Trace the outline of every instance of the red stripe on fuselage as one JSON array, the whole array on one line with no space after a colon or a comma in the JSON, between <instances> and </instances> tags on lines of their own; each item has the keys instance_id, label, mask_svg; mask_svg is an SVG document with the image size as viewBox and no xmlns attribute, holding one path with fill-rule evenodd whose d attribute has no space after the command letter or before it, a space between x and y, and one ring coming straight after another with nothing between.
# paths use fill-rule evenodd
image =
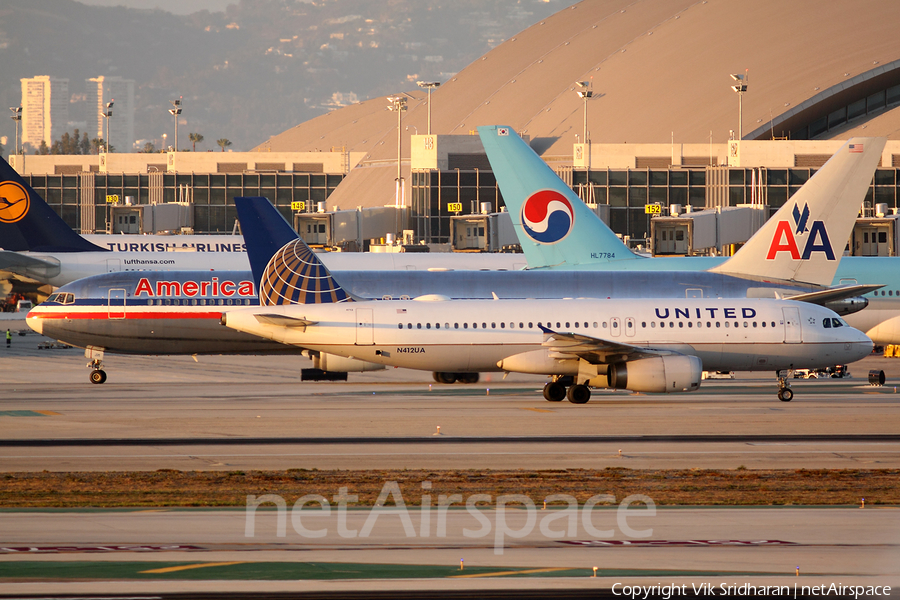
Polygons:
<instances>
[{"instance_id":1,"label":"red stripe on fuselage","mask_svg":"<svg viewBox=\"0 0 900 600\"><path fill-rule=\"evenodd\" d=\"M220 319L223 312L151 312L125 311L125 320L140 319ZM109 311L97 312L46 312L36 313L32 312L29 318L81 320L95 319L99 320L110 319ZM121 316L114 316L112 320L122 320ZM123 313L113 311L114 314L120 315Z\"/></svg>"}]
</instances>

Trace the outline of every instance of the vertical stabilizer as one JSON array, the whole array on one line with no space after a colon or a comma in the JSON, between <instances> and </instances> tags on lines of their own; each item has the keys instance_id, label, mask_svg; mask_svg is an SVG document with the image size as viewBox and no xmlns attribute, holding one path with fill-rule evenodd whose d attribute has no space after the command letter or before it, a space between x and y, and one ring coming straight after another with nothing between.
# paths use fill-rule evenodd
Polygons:
<instances>
[{"instance_id":1,"label":"vertical stabilizer","mask_svg":"<svg viewBox=\"0 0 900 600\"><path fill-rule=\"evenodd\" d=\"M315 254L296 233L266 198L255 197L249 198L237 197L235 202L254 278L258 285L261 306L332 303L353 300L334 278Z\"/></svg>"},{"instance_id":2,"label":"vertical stabilizer","mask_svg":"<svg viewBox=\"0 0 900 600\"><path fill-rule=\"evenodd\" d=\"M852 138L839 149L837 153L796 192L733 257L709 271L718 273L802 282L826 286L831 285L844 249L854 227L857 215L871 183L886 142L886 138Z\"/></svg>"},{"instance_id":3,"label":"vertical stabilizer","mask_svg":"<svg viewBox=\"0 0 900 600\"><path fill-rule=\"evenodd\" d=\"M266 197L235 197L235 205L242 232L245 242L254 282L259 284L264 270L271 259L283 246L299 237L292 227Z\"/></svg>"},{"instance_id":4,"label":"vertical stabilizer","mask_svg":"<svg viewBox=\"0 0 900 600\"><path fill-rule=\"evenodd\" d=\"M478 131L514 226L530 269L565 264L571 266L593 263L605 264L614 261L638 258L604 223L509 126L480 126Z\"/></svg>"},{"instance_id":5,"label":"vertical stabilizer","mask_svg":"<svg viewBox=\"0 0 900 600\"><path fill-rule=\"evenodd\" d=\"M65 222L23 179L4 159L0 158L0 248L11 251L56 252L93 252L106 250L87 241L70 228Z\"/></svg>"}]
</instances>

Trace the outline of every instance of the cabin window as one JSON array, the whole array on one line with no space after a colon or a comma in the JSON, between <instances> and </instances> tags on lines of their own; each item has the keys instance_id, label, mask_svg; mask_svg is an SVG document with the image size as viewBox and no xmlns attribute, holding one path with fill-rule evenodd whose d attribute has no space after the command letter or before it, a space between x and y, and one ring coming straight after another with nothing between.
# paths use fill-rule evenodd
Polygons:
<instances>
[{"instance_id":1,"label":"cabin window","mask_svg":"<svg viewBox=\"0 0 900 600\"><path fill-rule=\"evenodd\" d=\"M417 329L421 329L422 327L421 323L417 323Z\"/></svg>"},{"instance_id":2,"label":"cabin window","mask_svg":"<svg viewBox=\"0 0 900 600\"><path fill-rule=\"evenodd\" d=\"M762 322L762 327L765 328L766 326L766 322Z\"/></svg>"},{"instance_id":3,"label":"cabin window","mask_svg":"<svg viewBox=\"0 0 900 600\"><path fill-rule=\"evenodd\" d=\"M528 328L530 329L533 328L533 322L529 322L528 324Z\"/></svg>"},{"instance_id":4,"label":"cabin window","mask_svg":"<svg viewBox=\"0 0 900 600\"><path fill-rule=\"evenodd\" d=\"M398 329L403 329L403 327L402 323L398 323Z\"/></svg>"},{"instance_id":5,"label":"cabin window","mask_svg":"<svg viewBox=\"0 0 900 600\"><path fill-rule=\"evenodd\" d=\"M716 327L719 328L721 327L721 322L716 322Z\"/></svg>"},{"instance_id":6,"label":"cabin window","mask_svg":"<svg viewBox=\"0 0 900 600\"><path fill-rule=\"evenodd\" d=\"M454 323L454 329L459 329L459 325L458 323Z\"/></svg>"},{"instance_id":7,"label":"cabin window","mask_svg":"<svg viewBox=\"0 0 900 600\"><path fill-rule=\"evenodd\" d=\"M445 329L449 329L450 328L449 323L445 323Z\"/></svg>"},{"instance_id":8,"label":"cabin window","mask_svg":"<svg viewBox=\"0 0 900 600\"><path fill-rule=\"evenodd\" d=\"M607 322L602 322L602 326L603 328L607 328Z\"/></svg>"},{"instance_id":9,"label":"cabin window","mask_svg":"<svg viewBox=\"0 0 900 600\"><path fill-rule=\"evenodd\" d=\"M725 327L727 328L729 327L729 323L727 320L725 323Z\"/></svg>"},{"instance_id":10,"label":"cabin window","mask_svg":"<svg viewBox=\"0 0 900 600\"><path fill-rule=\"evenodd\" d=\"M579 322L575 322L574 326L575 328L579 328Z\"/></svg>"},{"instance_id":11,"label":"cabin window","mask_svg":"<svg viewBox=\"0 0 900 600\"><path fill-rule=\"evenodd\" d=\"M482 323L482 327L483 329L487 329L487 325L486 323Z\"/></svg>"},{"instance_id":12,"label":"cabin window","mask_svg":"<svg viewBox=\"0 0 900 600\"><path fill-rule=\"evenodd\" d=\"M688 327L691 328L693 327L692 322L688 322Z\"/></svg>"},{"instance_id":13,"label":"cabin window","mask_svg":"<svg viewBox=\"0 0 900 600\"><path fill-rule=\"evenodd\" d=\"M684 322L680 322L678 323L679 327L679 328L683 328L684 326Z\"/></svg>"},{"instance_id":14,"label":"cabin window","mask_svg":"<svg viewBox=\"0 0 900 600\"><path fill-rule=\"evenodd\" d=\"M426 329L431 329L431 325L430 323L426 323Z\"/></svg>"},{"instance_id":15,"label":"cabin window","mask_svg":"<svg viewBox=\"0 0 900 600\"><path fill-rule=\"evenodd\" d=\"M496 323L494 322L491 323L491 328L494 329L496 329Z\"/></svg>"},{"instance_id":16,"label":"cabin window","mask_svg":"<svg viewBox=\"0 0 900 600\"><path fill-rule=\"evenodd\" d=\"M560 322L558 322L556 323L556 327L557 329L561 328L561 326Z\"/></svg>"},{"instance_id":17,"label":"cabin window","mask_svg":"<svg viewBox=\"0 0 900 600\"><path fill-rule=\"evenodd\" d=\"M771 322L771 326L774 327L775 327L775 322L773 322L775 321Z\"/></svg>"},{"instance_id":18,"label":"cabin window","mask_svg":"<svg viewBox=\"0 0 900 600\"><path fill-rule=\"evenodd\" d=\"M502 322L500 324L501 329L505 329L505 324L506 323Z\"/></svg>"},{"instance_id":19,"label":"cabin window","mask_svg":"<svg viewBox=\"0 0 900 600\"><path fill-rule=\"evenodd\" d=\"M568 322L566 322L565 326L567 329L570 328L570 323Z\"/></svg>"},{"instance_id":20,"label":"cabin window","mask_svg":"<svg viewBox=\"0 0 900 600\"><path fill-rule=\"evenodd\" d=\"M646 326L646 322L642 322L642 328L646 328L647 324Z\"/></svg>"},{"instance_id":21,"label":"cabin window","mask_svg":"<svg viewBox=\"0 0 900 600\"><path fill-rule=\"evenodd\" d=\"M597 328L598 327L598 323L597 322L593 322L593 328Z\"/></svg>"},{"instance_id":22,"label":"cabin window","mask_svg":"<svg viewBox=\"0 0 900 600\"><path fill-rule=\"evenodd\" d=\"M463 323L463 327L464 329L468 329L468 323Z\"/></svg>"},{"instance_id":23,"label":"cabin window","mask_svg":"<svg viewBox=\"0 0 900 600\"><path fill-rule=\"evenodd\" d=\"M477 329L477 323L473 323L472 326L473 324L473 329Z\"/></svg>"},{"instance_id":24,"label":"cabin window","mask_svg":"<svg viewBox=\"0 0 900 600\"><path fill-rule=\"evenodd\" d=\"M519 324L519 328L522 329L524 328L524 323L520 322Z\"/></svg>"},{"instance_id":25,"label":"cabin window","mask_svg":"<svg viewBox=\"0 0 900 600\"><path fill-rule=\"evenodd\" d=\"M440 329L440 323L436 323L435 326L436 329Z\"/></svg>"},{"instance_id":26,"label":"cabin window","mask_svg":"<svg viewBox=\"0 0 900 600\"><path fill-rule=\"evenodd\" d=\"M654 322L650 322L650 326L651 328L655 328L656 327L656 323Z\"/></svg>"},{"instance_id":27,"label":"cabin window","mask_svg":"<svg viewBox=\"0 0 900 600\"><path fill-rule=\"evenodd\" d=\"M754 321L752 326L755 328L757 327L757 322Z\"/></svg>"},{"instance_id":28,"label":"cabin window","mask_svg":"<svg viewBox=\"0 0 900 600\"><path fill-rule=\"evenodd\" d=\"M747 328L749 326L748 323L749 322L743 322L744 329L745 328Z\"/></svg>"}]
</instances>

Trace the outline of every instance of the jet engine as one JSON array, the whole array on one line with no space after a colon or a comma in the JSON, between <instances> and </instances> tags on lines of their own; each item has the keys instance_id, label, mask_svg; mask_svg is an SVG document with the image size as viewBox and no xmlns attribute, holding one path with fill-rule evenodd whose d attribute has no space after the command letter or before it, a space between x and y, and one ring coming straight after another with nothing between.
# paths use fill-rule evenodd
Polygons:
<instances>
[{"instance_id":1,"label":"jet engine","mask_svg":"<svg viewBox=\"0 0 900 600\"><path fill-rule=\"evenodd\" d=\"M694 391L699 388L702 374L702 364L700 359L694 356L678 355L667 355L611 364L607 372L607 380L609 387L617 389L627 389L632 391L654 393L669 393Z\"/></svg>"},{"instance_id":2,"label":"jet engine","mask_svg":"<svg viewBox=\"0 0 900 600\"><path fill-rule=\"evenodd\" d=\"M824 303L823 306L835 312L840 316L844 316L852 314L862 310L868 306L869 300L862 296L851 297Z\"/></svg>"}]
</instances>

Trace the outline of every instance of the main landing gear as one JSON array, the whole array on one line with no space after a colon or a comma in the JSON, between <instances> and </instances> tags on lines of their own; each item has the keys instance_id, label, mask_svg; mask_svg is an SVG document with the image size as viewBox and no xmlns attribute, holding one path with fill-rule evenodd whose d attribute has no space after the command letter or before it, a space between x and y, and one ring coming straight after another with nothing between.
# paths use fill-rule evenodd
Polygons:
<instances>
[{"instance_id":1,"label":"main landing gear","mask_svg":"<svg viewBox=\"0 0 900 600\"><path fill-rule=\"evenodd\" d=\"M777 394L779 400L786 402L792 401L793 395L788 378L793 376L793 370L789 370L784 376L781 371L777 371L779 390Z\"/></svg>"},{"instance_id":2,"label":"main landing gear","mask_svg":"<svg viewBox=\"0 0 900 600\"><path fill-rule=\"evenodd\" d=\"M89 376L91 383L96 384L101 384L105 383L107 379L107 375L103 369L102 371L102 360L95 358L86 366L92 370Z\"/></svg>"},{"instance_id":3,"label":"main landing gear","mask_svg":"<svg viewBox=\"0 0 900 600\"><path fill-rule=\"evenodd\" d=\"M572 376L560 377L553 381L549 382L544 386L543 393L544 398L551 402L558 402L566 398L572 403L577 404L583 404L588 402L591 396L591 392L587 385L579 384L574 384Z\"/></svg>"},{"instance_id":4,"label":"main landing gear","mask_svg":"<svg viewBox=\"0 0 900 600\"><path fill-rule=\"evenodd\" d=\"M460 373L446 372L434 372L433 377L436 382L444 384L452 384L458 382L458 383L469 384L477 383L479 380L479 373L475 372Z\"/></svg>"}]
</instances>

